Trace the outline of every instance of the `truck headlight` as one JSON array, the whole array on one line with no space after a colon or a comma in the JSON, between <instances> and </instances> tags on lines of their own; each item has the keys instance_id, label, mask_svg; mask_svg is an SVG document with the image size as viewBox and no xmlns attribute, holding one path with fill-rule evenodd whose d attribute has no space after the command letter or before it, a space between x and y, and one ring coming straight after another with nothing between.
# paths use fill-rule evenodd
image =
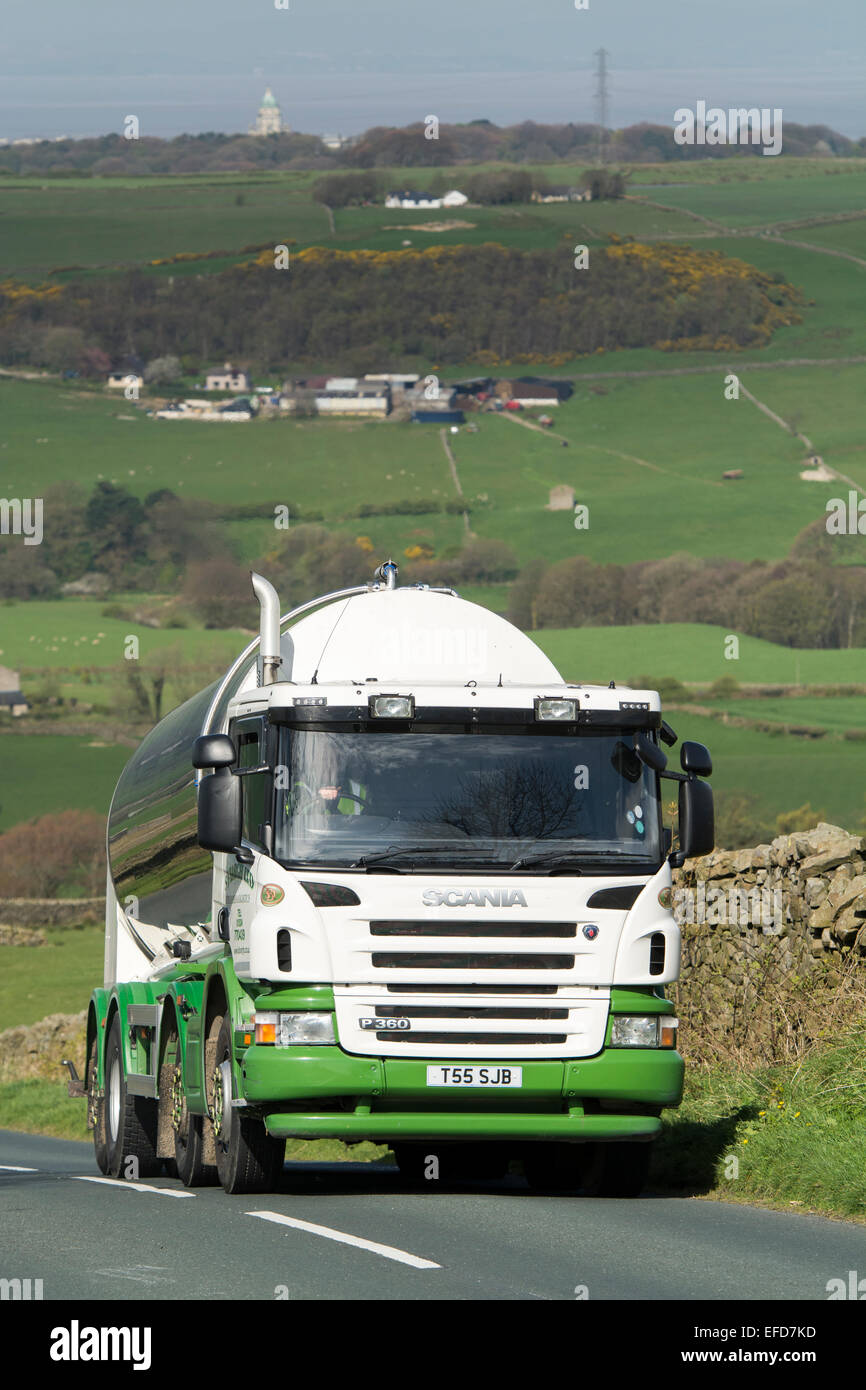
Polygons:
<instances>
[{"instance_id":1,"label":"truck headlight","mask_svg":"<svg viewBox=\"0 0 866 1390\"><path fill-rule=\"evenodd\" d=\"M256 1012L255 1042L281 1046L304 1045L333 1045L336 1041L331 1014L323 1011L295 1012Z\"/></svg>"},{"instance_id":2,"label":"truck headlight","mask_svg":"<svg viewBox=\"0 0 866 1390\"><path fill-rule=\"evenodd\" d=\"M636 1015L613 1016L610 1041L611 1047L671 1048L676 1046L678 1019L669 1015L640 1016Z\"/></svg>"}]
</instances>

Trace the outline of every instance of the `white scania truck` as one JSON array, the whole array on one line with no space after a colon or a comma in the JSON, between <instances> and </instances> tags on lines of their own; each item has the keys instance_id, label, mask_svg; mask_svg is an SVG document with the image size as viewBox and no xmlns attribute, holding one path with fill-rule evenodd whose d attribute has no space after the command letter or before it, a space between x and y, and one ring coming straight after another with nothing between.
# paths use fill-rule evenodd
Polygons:
<instances>
[{"instance_id":1,"label":"white scania truck","mask_svg":"<svg viewBox=\"0 0 866 1390\"><path fill-rule=\"evenodd\" d=\"M69 1088L87 1098L98 1166L112 1176L155 1174L165 1162L189 1186L220 1180L229 1194L268 1190L280 1180L287 1136L387 1142L404 1170L471 1175L495 1174L516 1156L534 1186L627 1195L640 1192L662 1108L680 1102L683 1066L665 985L678 977L681 939L671 911L671 865L713 847L709 754L701 744L683 743L680 772L668 772L662 745L676 742L653 691L565 681L536 645L508 622L446 589L397 586L397 567L387 561L370 584L324 596L281 618L273 586L254 574L262 629L221 680L165 717L144 740L119 779L109 814L105 970L88 1010L86 1075ZM662 825L660 775L679 782L679 848Z\"/></svg>"}]
</instances>

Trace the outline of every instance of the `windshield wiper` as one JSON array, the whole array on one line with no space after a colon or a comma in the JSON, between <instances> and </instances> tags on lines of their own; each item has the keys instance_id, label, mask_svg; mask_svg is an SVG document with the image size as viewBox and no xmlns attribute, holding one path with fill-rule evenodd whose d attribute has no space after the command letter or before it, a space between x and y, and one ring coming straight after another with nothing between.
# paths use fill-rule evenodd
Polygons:
<instances>
[{"instance_id":1,"label":"windshield wiper","mask_svg":"<svg viewBox=\"0 0 866 1390\"><path fill-rule=\"evenodd\" d=\"M572 863L577 856L577 851L547 850L527 853L508 866L508 871L510 872L522 867L537 864L550 864L551 866L559 864L569 864L571 872L579 876L583 870Z\"/></svg>"},{"instance_id":2,"label":"windshield wiper","mask_svg":"<svg viewBox=\"0 0 866 1390\"><path fill-rule=\"evenodd\" d=\"M350 864L350 868L366 868L374 864L384 863L393 857L402 856L406 854L421 854L425 852L423 848L416 846L402 846L390 845L386 849L362 855Z\"/></svg>"},{"instance_id":3,"label":"windshield wiper","mask_svg":"<svg viewBox=\"0 0 866 1390\"><path fill-rule=\"evenodd\" d=\"M429 843L428 844L408 846L390 846L384 850L362 855L348 867L353 868L366 868L378 864L384 864L393 857L411 854L416 856L421 863L435 855L440 856L446 854L451 856L451 867L462 868L468 864L471 872L486 872L503 871L506 867L503 860L476 860L469 854L458 852L452 844ZM395 871L404 872L394 865Z\"/></svg>"}]
</instances>

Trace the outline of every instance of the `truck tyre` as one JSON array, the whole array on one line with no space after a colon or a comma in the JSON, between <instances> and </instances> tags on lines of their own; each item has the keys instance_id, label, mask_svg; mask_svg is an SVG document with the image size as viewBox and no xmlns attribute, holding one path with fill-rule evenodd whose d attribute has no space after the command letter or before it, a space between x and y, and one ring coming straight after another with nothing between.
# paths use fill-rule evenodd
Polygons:
<instances>
[{"instance_id":1,"label":"truck tyre","mask_svg":"<svg viewBox=\"0 0 866 1390\"><path fill-rule=\"evenodd\" d=\"M208 1054L213 1053L214 1060L208 1081L208 1098L210 1118L213 1125L218 1177L225 1191L231 1195L268 1192L278 1188L284 1164L285 1141L268 1135L263 1122L247 1117L231 1105L231 1028L229 1018L216 1016L212 1021L209 1033L209 1043L216 1032L216 1051L209 1047Z\"/></svg>"},{"instance_id":2,"label":"truck tyre","mask_svg":"<svg viewBox=\"0 0 866 1390\"><path fill-rule=\"evenodd\" d=\"M602 1160L598 1191L599 1196L609 1198L634 1198L640 1196L647 1181L653 1146L652 1142L633 1143L610 1143L602 1146Z\"/></svg>"},{"instance_id":3,"label":"truck tyre","mask_svg":"<svg viewBox=\"0 0 866 1390\"><path fill-rule=\"evenodd\" d=\"M548 1142L531 1144L524 1152L523 1161L526 1180L535 1192L550 1194L572 1192L585 1188L598 1161L598 1146L593 1143Z\"/></svg>"},{"instance_id":4,"label":"truck tyre","mask_svg":"<svg viewBox=\"0 0 866 1390\"><path fill-rule=\"evenodd\" d=\"M122 1049L120 1014L116 1013L110 1027L106 1049L104 1110L107 1147L107 1171L111 1177L122 1178L154 1176L161 1171L162 1161L156 1155L157 1105L155 1100L128 1094ZM130 1159L135 1161L130 1170Z\"/></svg>"},{"instance_id":5,"label":"truck tyre","mask_svg":"<svg viewBox=\"0 0 866 1390\"><path fill-rule=\"evenodd\" d=\"M108 1154L106 1137L104 1097L98 1095L98 1039L95 1032L88 1051L85 1085L88 1102L88 1127L92 1130L96 1163L103 1175L108 1173Z\"/></svg>"},{"instance_id":6,"label":"truck tyre","mask_svg":"<svg viewBox=\"0 0 866 1390\"><path fill-rule=\"evenodd\" d=\"M171 1176L177 1177L188 1187L215 1185L218 1181L216 1167L203 1161L203 1117L189 1112L183 1084L182 1069L180 1058L180 1042L175 1019L171 1017L166 1029L163 1053L164 1059L160 1074L160 1104L166 1107L170 1132L173 1137L174 1156L165 1159L166 1172Z\"/></svg>"}]
</instances>

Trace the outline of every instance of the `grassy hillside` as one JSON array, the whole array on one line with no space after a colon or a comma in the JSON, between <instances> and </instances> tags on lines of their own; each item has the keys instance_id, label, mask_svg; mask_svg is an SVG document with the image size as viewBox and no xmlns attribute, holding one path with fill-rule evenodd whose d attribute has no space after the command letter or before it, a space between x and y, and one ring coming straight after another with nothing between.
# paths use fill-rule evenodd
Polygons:
<instances>
[{"instance_id":1,"label":"grassy hillside","mask_svg":"<svg viewBox=\"0 0 866 1390\"><path fill-rule=\"evenodd\" d=\"M25 736L9 733L0 735L0 758L3 770L0 785L0 831L31 818L70 809L88 809L106 815L117 779L132 750L93 737L55 734L29 734Z\"/></svg>"},{"instance_id":2,"label":"grassy hillside","mask_svg":"<svg viewBox=\"0 0 866 1390\"><path fill-rule=\"evenodd\" d=\"M569 443L490 414L478 418L479 432L449 436L465 496L473 503L472 528L480 535L504 538L524 562L540 552L555 560L582 553L595 559L649 559L680 551L745 559L782 557L799 531L824 514L827 501L840 487L800 481L806 448L743 398L735 402L724 399L724 371L733 362L708 375L609 381L582 385L558 411L555 428ZM261 500L261 522L237 523L242 558L251 559L274 544L273 505L278 502L323 514L326 521L398 554L417 539L428 539L437 553L462 541L462 519L445 513L365 518L351 516L363 504L457 500L437 426L390 422L261 420L229 430L217 425L158 421L96 393L65 389L58 384L0 381L5 486L12 495L30 495L35 469L42 489L73 476L86 489L107 478L143 498L160 487L221 502ZM743 372L743 384L804 431L827 462L866 484L866 450L857 418L865 367L853 367L823 374L816 390L814 370L803 367L780 374ZM576 533L570 513L546 511L550 487L568 482L591 511L589 529ZM735 466L744 470L740 482L723 482L722 473ZM46 556L51 550L50 506L45 516ZM5 646L6 619L0 613L0 648Z\"/></svg>"},{"instance_id":3,"label":"grassy hillside","mask_svg":"<svg viewBox=\"0 0 866 1390\"><path fill-rule=\"evenodd\" d=\"M210 631L200 627L181 629L153 629L131 619L106 617L102 610L113 601L65 598L61 600L17 602L8 600L0 604L0 663L16 668L25 667L48 669L122 666L126 638L131 634L138 636L140 657L143 661L169 649L185 662L233 657L250 641L250 634L241 630ZM121 595L119 601L126 606L135 607L138 596ZM50 558L50 534L47 515L45 547Z\"/></svg>"},{"instance_id":4,"label":"grassy hillside","mask_svg":"<svg viewBox=\"0 0 866 1390\"><path fill-rule=\"evenodd\" d=\"M726 629L704 624L662 624L641 626L583 628L560 631L549 629L532 632L532 639L550 656L567 679L603 683L612 678L623 684L638 675L648 674L657 679L672 676L686 684L709 684L722 677L733 677L742 684L866 684L866 649L838 650L795 650L747 636L739 637L739 660L724 659Z\"/></svg>"},{"instance_id":5,"label":"grassy hillside","mask_svg":"<svg viewBox=\"0 0 866 1390\"><path fill-rule=\"evenodd\" d=\"M851 172L837 172L830 178L821 171L809 176L780 181L737 182L734 189L719 182L687 185L658 192L658 200L734 227L824 216L842 212L866 211L866 172L859 169Z\"/></svg>"},{"instance_id":6,"label":"grassy hillside","mask_svg":"<svg viewBox=\"0 0 866 1390\"><path fill-rule=\"evenodd\" d=\"M44 929L45 946L0 946L0 1029L35 1023L49 1012L75 1013L86 1007L91 990L101 981L104 949L104 930L100 925L76 929Z\"/></svg>"}]
</instances>

